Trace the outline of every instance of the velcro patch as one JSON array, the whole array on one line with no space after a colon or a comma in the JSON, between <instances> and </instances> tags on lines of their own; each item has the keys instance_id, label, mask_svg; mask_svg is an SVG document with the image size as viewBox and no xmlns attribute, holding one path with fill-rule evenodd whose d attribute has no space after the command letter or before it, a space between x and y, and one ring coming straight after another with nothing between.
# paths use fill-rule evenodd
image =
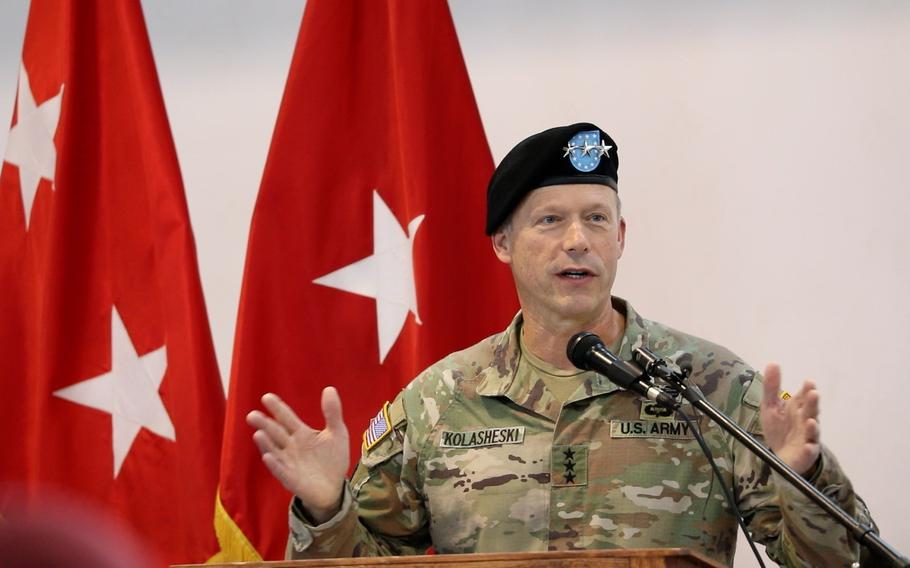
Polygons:
<instances>
[{"instance_id":1,"label":"velcro patch","mask_svg":"<svg viewBox=\"0 0 910 568\"><path fill-rule=\"evenodd\" d=\"M583 486L587 485L587 445L552 446L551 461L552 466L551 475L551 482L554 487L562 487Z\"/></svg>"},{"instance_id":2,"label":"velcro patch","mask_svg":"<svg viewBox=\"0 0 910 568\"><path fill-rule=\"evenodd\" d=\"M689 424L684 421L668 420L657 421L643 420L611 420L611 438L655 438L678 439L695 439Z\"/></svg>"},{"instance_id":3,"label":"velcro patch","mask_svg":"<svg viewBox=\"0 0 910 568\"><path fill-rule=\"evenodd\" d=\"M374 447L392 431L391 422L389 415L389 404L387 401L376 416L371 419L368 427L363 435L363 447L364 451L368 451Z\"/></svg>"},{"instance_id":4,"label":"velcro patch","mask_svg":"<svg viewBox=\"0 0 910 568\"><path fill-rule=\"evenodd\" d=\"M640 412L640 417L642 420L659 421L672 421L675 414L675 410L663 407L663 406L653 401L647 400L642 400Z\"/></svg>"},{"instance_id":5,"label":"velcro patch","mask_svg":"<svg viewBox=\"0 0 910 568\"><path fill-rule=\"evenodd\" d=\"M439 446L445 448L470 448L508 444L520 444L524 441L525 427L520 426L501 428L492 428L480 430L461 432L442 431Z\"/></svg>"}]
</instances>

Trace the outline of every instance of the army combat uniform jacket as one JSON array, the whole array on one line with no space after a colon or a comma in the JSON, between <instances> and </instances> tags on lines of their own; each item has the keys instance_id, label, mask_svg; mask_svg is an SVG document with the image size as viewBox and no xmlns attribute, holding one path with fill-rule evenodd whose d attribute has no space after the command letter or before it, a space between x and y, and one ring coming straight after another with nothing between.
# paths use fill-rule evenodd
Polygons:
<instances>
[{"instance_id":1,"label":"army combat uniform jacket","mask_svg":"<svg viewBox=\"0 0 910 568\"><path fill-rule=\"evenodd\" d=\"M687 425L592 371L565 404L559 404L530 365L520 365L520 313L507 330L442 360L413 380L380 416L389 427L376 433L345 491L341 512L323 525L311 526L297 503L291 507L288 553L293 558L419 554L432 545L440 553L663 547L688 547L729 565L733 562L737 525L712 470ZM849 566L859 553L843 529L705 417L697 422L756 540L765 544L769 557L790 566ZM715 405L760 439L759 407L762 394L761 377L735 355L721 347L642 318L625 302L614 298L615 307L626 314L626 328L618 356L629 361L634 348L644 345L659 355L691 371L691 379ZM868 512L831 454L823 448L820 465L810 481L859 519L868 522Z\"/></svg>"}]
</instances>

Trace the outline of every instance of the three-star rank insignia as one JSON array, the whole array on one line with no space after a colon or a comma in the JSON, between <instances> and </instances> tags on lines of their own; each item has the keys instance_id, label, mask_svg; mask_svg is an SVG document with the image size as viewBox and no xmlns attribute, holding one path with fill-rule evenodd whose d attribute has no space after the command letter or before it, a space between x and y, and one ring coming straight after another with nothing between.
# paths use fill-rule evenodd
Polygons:
<instances>
[{"instance_id":1,"label":"three-star rank insignia","mask_svg":"<svg viewBox=\"0 0 910 568\"><path fill-rule=\"evenodd\" d=\"M595 170L600 163L601 156L605 156L609 159L609 151L613 147L605 144L601 137L600 131L595 130L591 131L582 131L578 133L570 139L566 147L562 148L564 152L563 157L568 157L571 163L578 171L586 173Z\"/></svg>"},{"instance_id":2,"label":"three-star rank insignia","mask_svg":"<svg viewBox=\"0 0 910 568\"><path fill-rule=\"evenodd\" d=\"M553 446L551 457L551 475L552 485L558 487L582 486L587 484L587 445L565 445L563 446Z\"/></svg>"}]
</instances>

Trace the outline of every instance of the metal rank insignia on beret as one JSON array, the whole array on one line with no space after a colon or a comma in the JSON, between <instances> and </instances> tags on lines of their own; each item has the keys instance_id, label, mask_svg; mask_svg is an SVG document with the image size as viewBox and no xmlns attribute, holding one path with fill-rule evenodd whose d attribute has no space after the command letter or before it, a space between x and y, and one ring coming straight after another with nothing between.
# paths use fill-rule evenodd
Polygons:
<instances>
[{"instance_id":1,"label":"metal rank insignia on beret","mask_svg":"<svg viewBox=\"0 0 910 568\"><path fill-rule=\"evenodd\" d=\"M569 140L568 145L562 149L565 151L563 157L569 157L571 163L578 170L585 173L590 172L596 169L600 163L601 156L607 156L609 159L609 150L613 147L605 144L601 137L600 131L594 130L592 131L583 131L579 132Z\"/></svg>"}]
</instances>

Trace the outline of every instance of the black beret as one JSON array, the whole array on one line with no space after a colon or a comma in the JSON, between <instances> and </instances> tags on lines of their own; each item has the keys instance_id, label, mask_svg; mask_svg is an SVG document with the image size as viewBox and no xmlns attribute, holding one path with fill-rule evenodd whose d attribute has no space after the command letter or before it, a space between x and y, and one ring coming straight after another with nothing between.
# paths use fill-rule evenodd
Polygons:
<instances>
[{"instance_id":1,"label":"black beret","mask_svg":"<svg viewBox=\"0 0 910 568\"><path fill-rule=\"evenodd\" d=\"M616 144L610 136L592 123L577 123L567 126L552 128L528 137L513 148L502 160L492 175L487 192L487 215L486 234L491 236L509 216L529 192L540 187L567 184L602 184L618 191L618 156Z\"/></svg>"}]
</instances>

